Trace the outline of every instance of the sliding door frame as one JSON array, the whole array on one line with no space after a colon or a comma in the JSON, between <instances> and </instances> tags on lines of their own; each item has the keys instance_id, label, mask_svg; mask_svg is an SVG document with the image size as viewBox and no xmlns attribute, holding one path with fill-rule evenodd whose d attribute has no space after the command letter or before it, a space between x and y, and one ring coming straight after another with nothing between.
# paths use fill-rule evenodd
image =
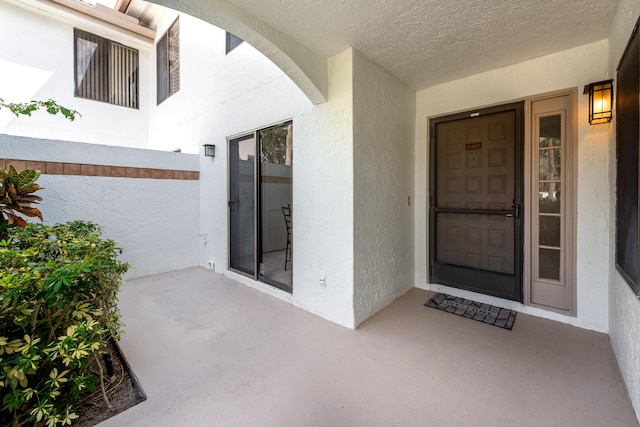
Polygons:
<instances>
[{"instance_id":1,"label":"sliding door frame","mask_svg":"<svg viewBox=\"0 0 640 427\"><path fill-rule=\"evenodd\" d=\"M292 285L285 284L269 278L260 273L260 266L262 255L262 247L263 243L262 230L262 216L261 212L262 202L261 179L261 160L262 144L260 140L260 133L284 125L292 124L292 120L291 119L280 122L239 134L231 136L227 138L227 199L228 203L227 214L228 269L233 272L242 275L251 279L265 283L292 294ZM253 183L253 224L254 242L253 253L254 257L253 268L253 274L232 267L232 252L231 248L232 242L231 218L232 190L232 182L231 178L232 164L232 152L230 149L231 143L236 140L247 138L252 135L255 142L254 148Z\"/></svg>"}]
</instances>

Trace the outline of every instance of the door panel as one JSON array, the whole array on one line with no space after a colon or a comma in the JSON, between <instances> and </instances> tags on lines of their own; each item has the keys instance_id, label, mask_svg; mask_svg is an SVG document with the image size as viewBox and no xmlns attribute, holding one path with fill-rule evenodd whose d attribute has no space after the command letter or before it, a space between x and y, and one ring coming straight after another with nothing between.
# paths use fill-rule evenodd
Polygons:
<instances>
[{"instance_id":1,"label":"door panel","mask_svg":"<svg viewBox=\"0 0 640 427\"><path fill-rule=\"evenodd\" d=\"M293 183L292 179L293 155L293 123L286 123L258 131L260 167L260 182L259 189L260 211L259 226L260 230L259 255L259 280L263 281L288 292L292 292L293 280L292 273L293 267L291 227L287 226L283 208L292 213L292 197Z\"/></svg>"},{"instance_id":2,"label":"door panel","mask_svg":"<svg viewBox=\"0 0 640 427\"><path fill-rule=\"evenodd\" d=\"M229 141L229 234L229 268L253 276L256 270L255 206L255 181L256 172L255 156L256 144L254 134L237 138Z\"/></svg>"},{"instance_id":3,"label":"door panel","mask_svg":"<svg viewBox=\"0 0 640 427\"><path fill-rule=\"evenodd\" d=\"M432 120L431 125L431 197L430 216L431 258L430 262L432 282L516 300L522 299L522 235L520 214L522 179L522 103L482 111L478 116L458 115Z\"/></svg>"}]
</instances>

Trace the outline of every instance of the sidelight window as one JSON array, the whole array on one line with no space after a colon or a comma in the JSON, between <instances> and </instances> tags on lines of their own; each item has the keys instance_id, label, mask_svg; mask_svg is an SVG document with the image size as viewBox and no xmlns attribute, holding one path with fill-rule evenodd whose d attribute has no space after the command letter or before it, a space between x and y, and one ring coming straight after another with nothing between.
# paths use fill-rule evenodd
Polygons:
<instances>
[{"instance_id":1,"label":"sidelight window","mask_svg":"<svg viewBox=\"0 0 640 427\"><path fill-rule=\"evenodd\" d=\"M538 169L539 173L538 212L538 250L539 254L538 275L540 279L560 280L562 247L562 221L561 206L563 177L562 164L562 158L563 142L561 137L562 131L562 118L560 114L540 118L539 124Z\"/></svg>"},{"instance_id":2,"label":"sidelight window","mask_svg":"<svg viewBox=\"0 0 640 427\"><path fill-rule=\"evenodd\" d=\"M530 246L526 249L531 252L528 300L530 304L540 306L567 314L575 314L575 222L574 177L575 165L573 115L574 99L572 93L532 101L531 108L531 192Z\"/></svg>"}]
</instances>

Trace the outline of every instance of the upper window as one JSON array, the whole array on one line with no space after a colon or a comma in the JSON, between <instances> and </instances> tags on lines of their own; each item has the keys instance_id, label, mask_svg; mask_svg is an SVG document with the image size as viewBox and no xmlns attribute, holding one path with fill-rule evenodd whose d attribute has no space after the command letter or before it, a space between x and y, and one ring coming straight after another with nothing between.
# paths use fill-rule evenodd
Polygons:
<instances>
[{"instance_id":1,"label":"upper window","mask_svg":"<svg viewBox=\"0 0 640 427\"><path fill-rule=\"evenodd\" d=\"M175 93L180 89L180 75L179 40L179 22L177 18L169 29L160 39L156 47L157 53L157 104L161 103Z\"/></svg>"},{"instance_id":2,"label":"upper window","mask_svg":"<svg viewBox=\"0 0 640 427\"><path fill-rule=\"evenodd\" d=\"M139 65L139 54L136 50L96 35L80 30L75 28L74 32L75 44L75 96L131 108L139 108L139 77L138 73Z\"/></svg>"},{"instance_id":3,"label":"upper window","mask_svg":"<svg viewBox=\"0 0 640 427\"><path fill-rule=\"evenodd\" d=\"M226 54L227 54L244 42L244 40L228 32L226 32Z\"/></svg>"}]
</instances>

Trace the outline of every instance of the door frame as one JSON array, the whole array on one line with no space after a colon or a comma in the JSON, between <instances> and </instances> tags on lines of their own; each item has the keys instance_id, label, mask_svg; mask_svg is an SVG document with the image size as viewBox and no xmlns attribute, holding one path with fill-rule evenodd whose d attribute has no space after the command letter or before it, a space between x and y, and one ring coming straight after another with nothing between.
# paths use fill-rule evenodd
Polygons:
<instances>
[{"instance_id":1,"label":"door frame","mask_svg":"<svg viewBox=\"0 0 640 427\"><path fill-rule=\"evenodd\" d=\"M257 257L258 248L257 235L257 223L256 218L258 206L257 201L257 186L255 182L255 178L258 171L257 160L254 158L254 174L253 193L254 205L253 210L254 256L254 261L253 274L231 267L232 259L232 248L231 205L232 190L231 183L231 170L232 154L230 149L230 145L232 141L244 138L252 135L257 146L257 139L256 130L251 131L227 137L226 145L227 157L227 236L227 268L228 270L254 280L257 280L257 270L258 266Z\"/></svg>"},{"instance_id":2,"label":"door frame","mask_svg":"<svg viewBox=\"0 0 640 427\"><path fill-rule=\"evenodd\" d=\"M436 161L435 150L436 146L435 133L436 125L440 123L454 121L510 111L515 111L515 167L514 176L519 177L514 188L514 195L516 202L519 201L521 214L518 218L514 216L514 280L517 285L513 296L495 292L487 292L483 294L523 302L524 290L524 267L523 263L524 237L524 223L523 218L526 212L524 195L525 179L524 161L525 115L525 102L521 101L513 102L470 110L436 117L429 118L429 189L428 200L429 217L428 222L429 248L428 271L430 283L434 283L433 278L433 264L435 260L436 235L435 230ZM454 283L438 283L445 285L478 293L477 288L471 288L467 286Z\"/></svg>"},{"instance_id":3,"label":"door frame","mask_svg":"<svg viewBox=\"0 0 640 427\"><path fill-rule=\"evenodd\" d=\"M260 274L260 265L262 248L261 215L261 211L262 195L260 186L261 172L260 149L261 151L260 132L284 125L293 123L293 119L289 119L230 136L226 137L227 166L227 269L232 272L236 273L253 280L261 282L282 290L291 294L293 291L293 285L284 284L268 278ZM231 184L231 150L229 149L231 142L249 136L253 136L255 143L254 172L253 195L254 203L253 210L254 256L254 270L253 274L231 267L231 246L232 242L231 237L231 195L232 191Z\"/></svg>"},{"instance_id":4,"label":"door frame","mask_svg":"<svg viewBox=\"0 0 640 427\"><path fill-rule=\"evenodd\" d=\"M577 86L538 94L523 98L525 105L525 186L524 200L531 204L534 196L532 188L533 167L532 148L534 144L532 140L533 133L532 106L533 102L564 96L569 96L571 105L571 120L566 124L570 129L570 135L567 140L569 146L565 154L567 158L567 188L571 194L565 199L571 206L567 220L567 245L568 255L566 259L565 267L572 279L569 284L572 288L572 302L569 310L562 310L551 306L532 303L531 293L533 269L532 262L532 235L533 228L532 209L526 211L524 227L525 227L524 240L524 305L539 308L569 316L576 317L578 312L577 307L577 222L576 217L577 213L578 141L578 98L579 94Z\"/></svg>"}]
</instances>

